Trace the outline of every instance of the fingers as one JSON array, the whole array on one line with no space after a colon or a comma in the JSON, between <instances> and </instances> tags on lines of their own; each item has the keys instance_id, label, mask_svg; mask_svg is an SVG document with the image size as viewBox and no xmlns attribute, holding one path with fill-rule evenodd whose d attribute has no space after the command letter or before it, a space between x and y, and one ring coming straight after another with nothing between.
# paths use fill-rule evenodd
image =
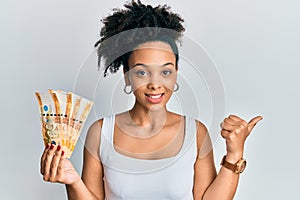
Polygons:
<instances>
[{"instance_id":1,"label":"fingers","mask_svg":"<svg viewBox=\"0 0 300 200\"><path fill-rule=\"evenodd\" d=\"M228 137L230 133L231 132L223 129L221 131L221 135L224 139L228 138Z\"/></svg>"},{"instance_id":2,"label":"fingers","mask_svg":"<svg viewBox=\"0 0 300 200\"><path fill-rule=\"evenodd\" d=\"M242 125L247 126L248 124L246 121L235 115L229 115L229 117L228 118L233 120L237 122L240 122Z\"/></svg>"},{"instance_id":3,"label":"fingers","mask_svg":"<svg viewBox=\"0 0 300 200\"><path fill-rule=\"evenodd\" d=\"M46 153L46 154L43 165L44 175L43 173L44 177L44 180L47 181L49 180L50 174L50 168L54 153L55 149L54 151L54 146L55 145L51 144Z\"/></svg>"},{"instance_id":4,"label":"fingers","mask_svg":"<svg viewBox=\"0 0 300 200\"><path fill-rule=\"evenodd\" d=\"M225 130L231 132L236 130L243 129L248 126L247 122L236 116L232 115L228 116L230 117L224 119L223 123L221 125L222 130Z\"/></svg>"},{"instance_id":5,"label":"fingers","mask_svg":"<svg viewBox=\"0 0 300 200\"><path fill-rule=\"evenodd\" d=\"M58 181L57 180L57 176L58 166L61 159L61 147L62 146L58 145L54 154L53 157L50 167L50 179L48 179L52 182Z\"/></svg>"},{"instance_id":6,"label":"fingers","mask_svg":"<svg viewBox=\"0 0 300 200\"><path fill-rule=\"evenodd\" d=\"M254 127L259 121L263 119L261 116L254 117L254 118L249 121L249 123L246 122L246 121L235 115L229 115L228 117L224 119L224 120L221 124L221 133L222 137L226 137L229 133L234 131L234 132L238 133L244 130L247 130L248 134L247 135L249 134Z\"/></svg>"},{"instance_id":7,"label":"fingers","mask_svg":"<svg viewBox=\"0 0 300 200\"><path fill-rule=\"evenodd\" d=\"M57 175L60 173L60 174L62 173L57 171L59 170L63 170L61 166L64 159L64 151L61 150L61 146L59 144L57 147L52 144L49 146L47 146L42 156L41 161L41 172L45 181L55 182L58 181Z\"/></svg>"},{"instance_id":8,"label":"fingers","mask_svg":"<svg viewBox=\"0 0 300 200\"><path fill-rule=\"evenodd\" d=\"M249 121L248 126L249 131L251 132L254 127L257 123L263 119L263 117L261 116L257 116L253 118Z\"/></svg>"},{"instance_id":9,"label":"fingers","mask_svg":"<svg viewBox=\"0 0 300 200\"><path fill-rule=\"evenodd\" d=\"M43 153L41 157L40 166L40 172L43 176L44 174L44 163L48 149L50 146L50 144L47 144Z\"/></svg>"},{"instance_id":10,"label":"fingers","mask_svg":"<svg viewBox=\"0 0 300 200\"><path fill-rule=\"evenodd\" d=\"M60 179L63 177L64 173L64 168L65 160L64 151L62 151L61 154L60 159L58 163L56 175L57 176L57 180L58 182L62 182L64 180Z\"/></svg>"},{"instance_id":11,"label":"fingers","mask_svg":"<svg viewBox=\"0 0 300 200\"><path fill-rule=\"evenodd\" d=\"M250 120L249 124L246 121L235 115L229 115L228 117L224 119L221 125L221 135L226 141L226 145L227 155L231 155L233 158L242 157L244 150L244 144L251 131L253 128L262 118L261 116L258 116Z\"/></svg>"}]
</instances>

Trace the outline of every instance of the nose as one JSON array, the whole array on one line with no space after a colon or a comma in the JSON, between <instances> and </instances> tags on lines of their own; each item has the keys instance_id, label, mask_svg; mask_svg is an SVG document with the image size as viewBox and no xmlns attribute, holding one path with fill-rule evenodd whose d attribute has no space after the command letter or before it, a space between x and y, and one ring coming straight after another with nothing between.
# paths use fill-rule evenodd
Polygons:
<instances>
[{"instance_id":1,"label":"nose","mask_svg":"<svg viewBox=\"0 0 300 200\"><path fill-rule=\"evenodd\" d=\"M160 89L162 86L161 79L160 81L159 76L155 75L153 75L150 80L148 84L147 85L148 89L157 90L155 89Z\"/></svg>"},{"instance_id":2,"label":"nose","mask_svg":"<svg viewBox=\"0 0 300 200\"><path fill-rule=\"evenodd\" d=\"M152 90L156 90L161 88L162 87L160 83L156 82L151 82L147 84L147 88Z\"/></svg>"}]
</instances>

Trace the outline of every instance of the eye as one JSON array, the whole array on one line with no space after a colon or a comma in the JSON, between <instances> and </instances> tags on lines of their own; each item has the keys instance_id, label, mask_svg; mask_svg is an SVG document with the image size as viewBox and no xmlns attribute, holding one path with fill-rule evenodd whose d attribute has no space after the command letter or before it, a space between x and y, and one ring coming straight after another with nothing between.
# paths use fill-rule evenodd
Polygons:
<instances>
[{"instance_id":1,"label":"eye","mask_svg":"<svg viewBox=\"0 0 300 200\"><path fill-rule=\"evenodd\" d=\"M148 75L148 72L142 70L138 70L137 72L136 70L136 75L140 76L144 76Z\"/></svg>"},{"instance_id":2,"label":"eye","mask_svg":"<svg viewBox=\"0 0 300 200\"><path fill-rule=\"evenodd\" d=\"M162 74L166 76L171 74L173 72L170 70L165 70L161 72L163 73Z\"/></svg>"}]
</instances>

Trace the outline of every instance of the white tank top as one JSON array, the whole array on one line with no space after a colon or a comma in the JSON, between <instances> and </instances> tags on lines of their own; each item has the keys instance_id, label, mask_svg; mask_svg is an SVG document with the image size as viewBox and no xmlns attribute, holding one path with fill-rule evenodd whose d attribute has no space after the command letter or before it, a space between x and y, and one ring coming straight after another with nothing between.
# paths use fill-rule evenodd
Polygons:
<instances>
[{"instance_id":1,"label":"white tank top","mask_svg":"<svg viewBox=\"0 0 300 200\"><path fill-rule=\"evenodd\" d=\"M106 200L193 200L193 194L192 192L194 179L194 166L197 155L196 130L196 124L194 119L185 116L185 132L183 144L179 152L174 156L166 158L151 160L133 158L123 155L115 150L113 144L113 139L115 119L114 115L103 118L102 130L101 135L100 154L101 161L103 165L104 175L104 183Z\"/></svg>"}]
</instances>

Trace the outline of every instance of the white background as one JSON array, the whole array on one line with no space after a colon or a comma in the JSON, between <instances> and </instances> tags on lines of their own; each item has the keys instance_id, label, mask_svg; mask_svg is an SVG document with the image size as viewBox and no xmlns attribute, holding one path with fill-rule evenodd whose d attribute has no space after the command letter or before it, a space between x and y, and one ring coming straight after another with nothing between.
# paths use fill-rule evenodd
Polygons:
<instances>
[{"instance_id":1,"label":"white background","mask_svg":"<svg viewBox=\"0 0 300 200\"><path fill-rule=\"evenodd\" d=\"M265 119L259 123L247 141L245 157L248 161L247 169L242 175L235 199L247 200L258 199L299 199L300 173L299 145L300 81L300 62L299 58L300 46L300 2L295 0L261 0L193 1L189 0L181 1L166 0L163 2L171 5L173 11L180 13L185 20L186 35L204 47L214 62L223 80L226 94L226 115L234 113L248 120L259 113ZM78 69L85 58L89 55L96 40L101 26L99 20L111 12L111 8L123 6L124 1L66 0L39 1L35 0L2 0L0 4L0 61L1 71L0 75L1 95L0 105L1 115L1 165L0 199L28 199L35 200L66 199L64 185L44 183L39 172L39 160L43 149L37 103L34 95L34 91L45 91L50 88L71 91ZM82 144L83 138L76 148L72 161L80 173L82 165ZM217 168L225 151L224 140L219 140L215 149L215 157ZM90 115L84 130L95 120L95 115ZM163 1L144 1L155 5Z\"/></svg>"}]
</instances>

